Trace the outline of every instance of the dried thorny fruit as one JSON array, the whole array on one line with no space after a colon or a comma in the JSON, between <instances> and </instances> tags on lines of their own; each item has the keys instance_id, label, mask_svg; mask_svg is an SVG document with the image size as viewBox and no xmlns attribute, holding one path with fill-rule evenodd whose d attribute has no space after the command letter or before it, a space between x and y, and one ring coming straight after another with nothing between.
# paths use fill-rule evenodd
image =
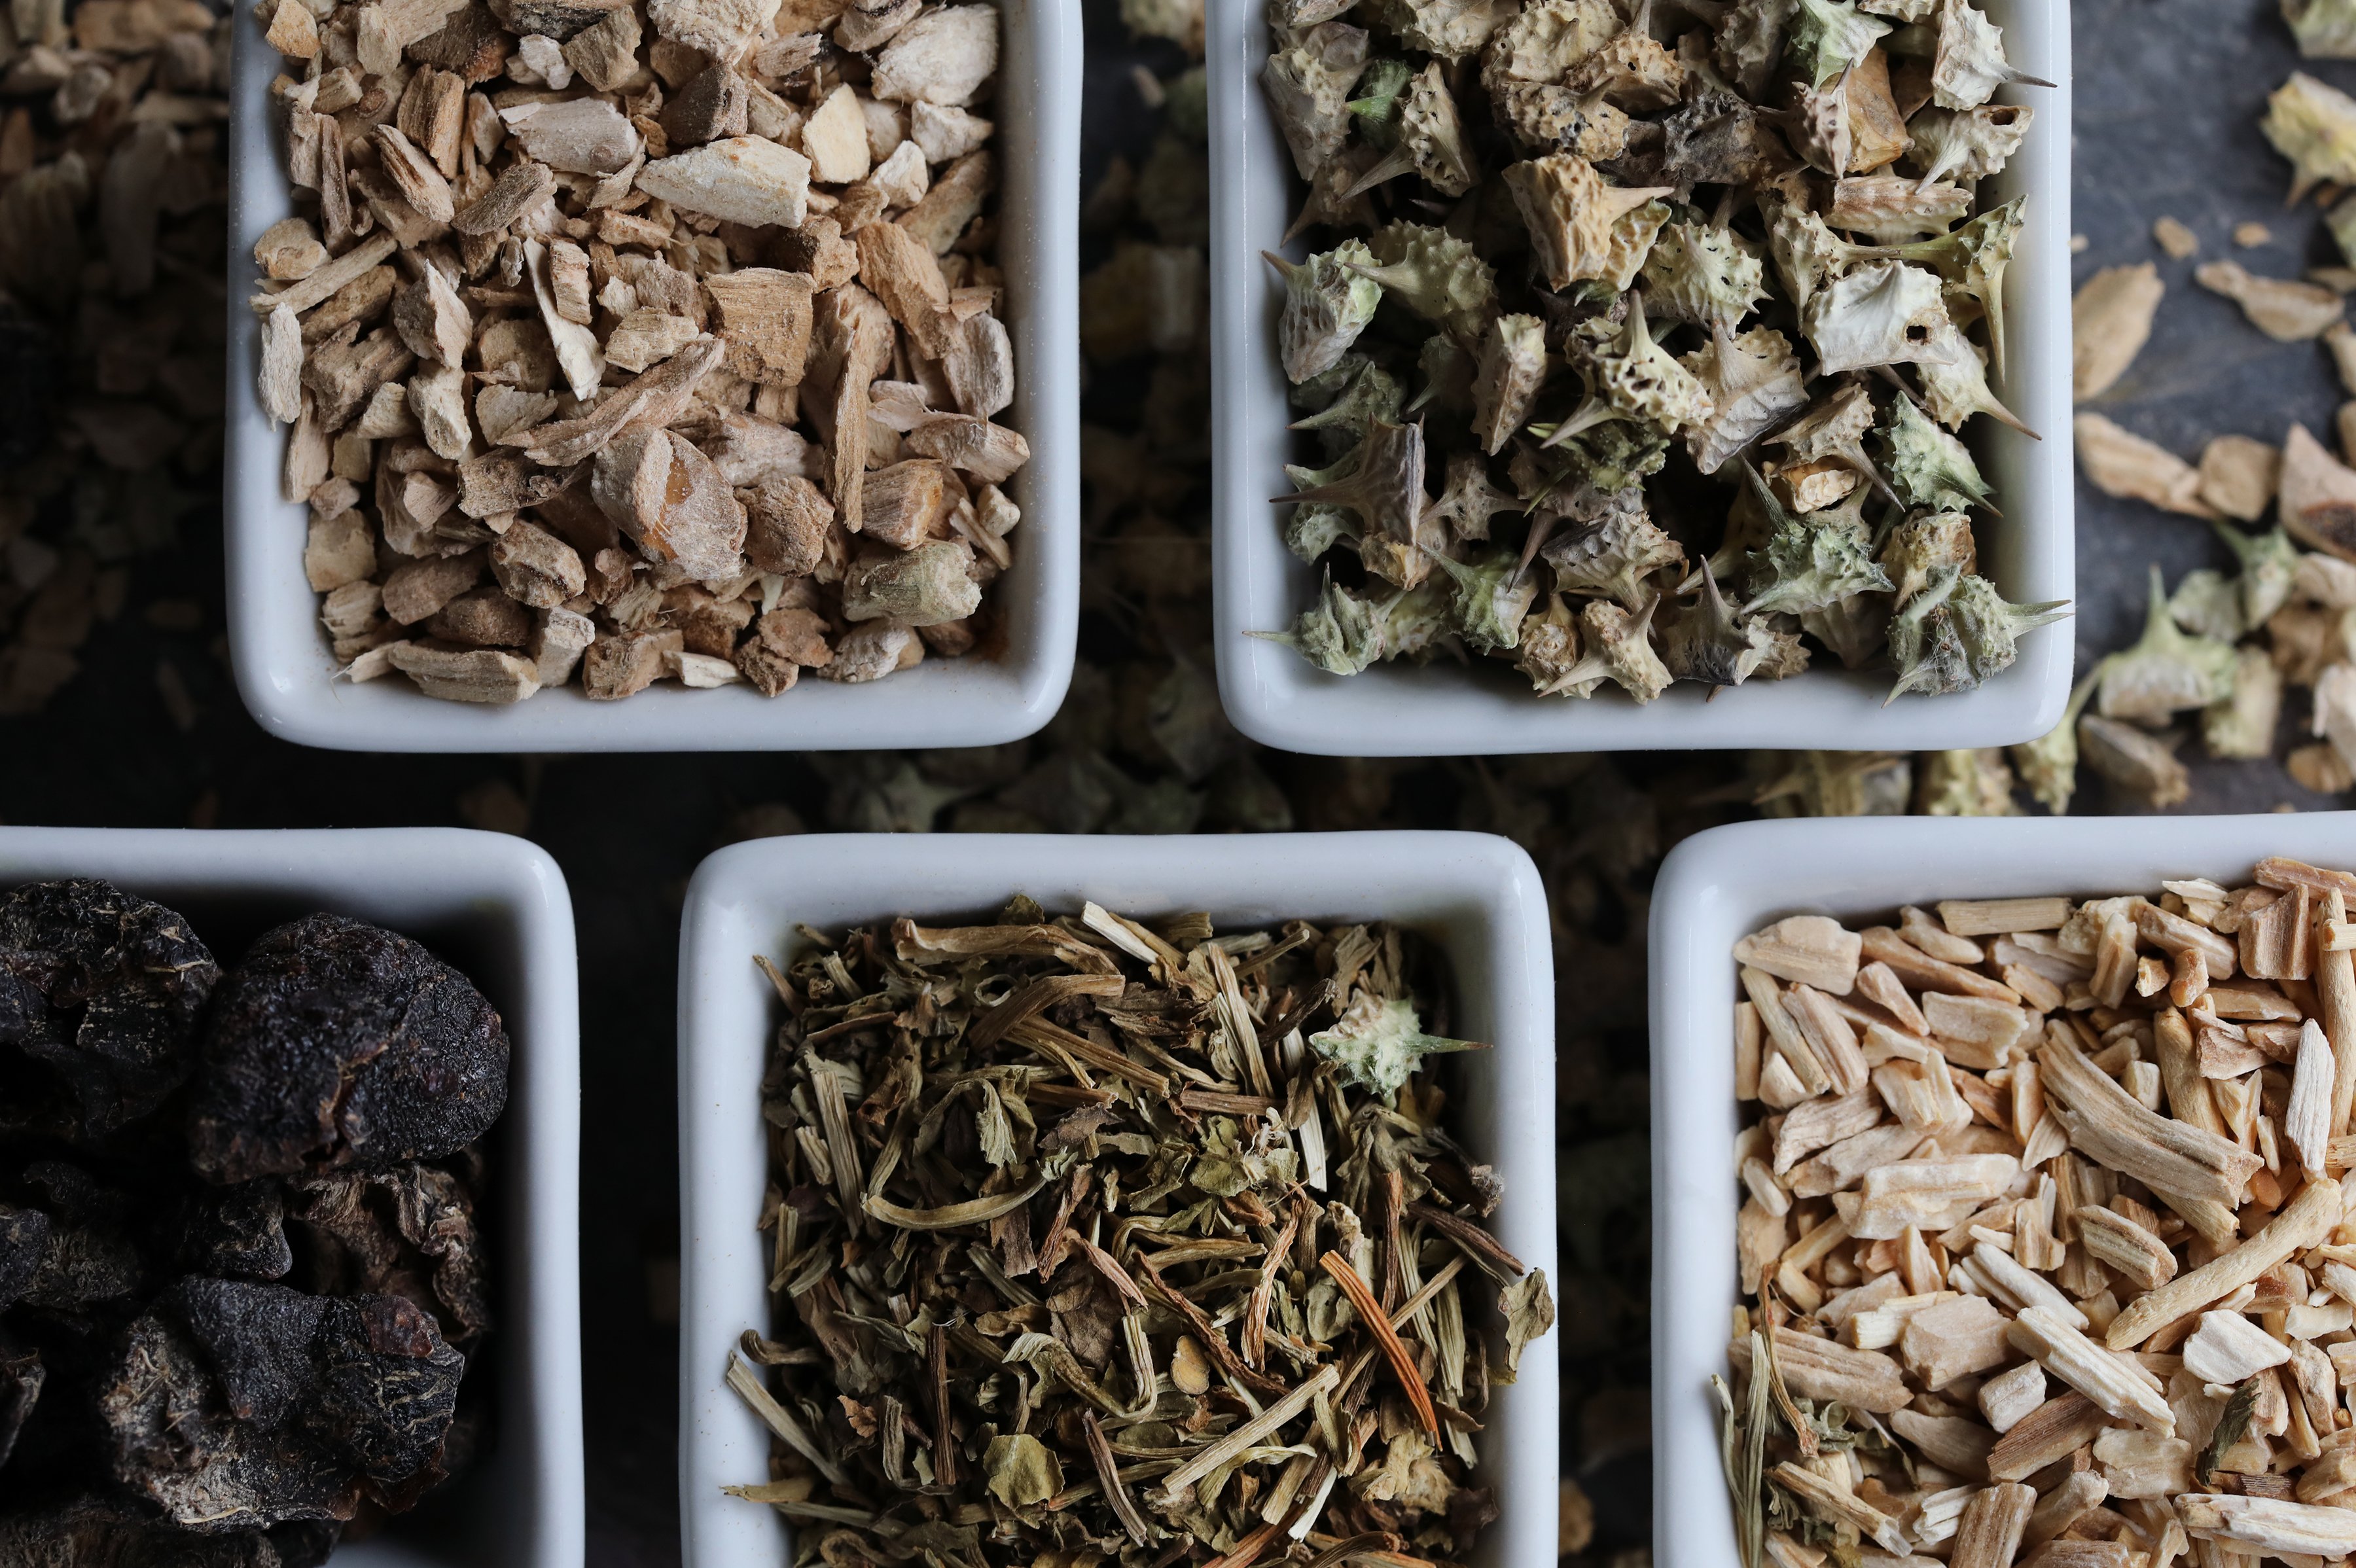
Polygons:
<instances>
[{"instance_id":1,"label":"dried thorny fruit","mask_svg":"<svg viewBox=\"0 0 2356 1568\"><path fill-rule=\"evenodd\" d=\"M2260 128L2279 153L2293 164L2294 175L2289 199L2296 204L2319 184L2328 182L2340 185L2356 184L2356 99L2303 72L2295 72L2270 97Z\"/></svg>"},{"instance_id":2,"label":"dried thorny fruit","mask_svg":"<svg viewBox=\"0 0 2356 1568\"><path fill-rule=\"evenodd\" d=\"M1642 293L1631 295L1626 320L1616 335L1590 345L1590 360L1599 394L1613 407L1669 436L1706 424L1715 411L1710 393L1700 381L1652 337L1644 311Z\"/></svg>"},{"instance_id":3,"label":"dried thorny fruit","mask_svg":"<svg viewBox=\"0 0 2356 1568\"><path fill-rule=\"evenodd\" d=\"M2043 737L2010 747L2011 759L2034 798L2055 816L2066 814L2076 789L2075 771L2078 760L2078 725L2081 714L2098 686L2101 671L2100 663L2074 686L2060 723Z\"/></svg>"},{"instance_id":4,"label":"dried thorny fruit","mask_svg":"<svg viewBox=\"0 0 2356 1568\"><path fill-rule=\"evenodd\" d=\"M85 1145L100 1144L158 1108L185 1081L195 1065L197 1019L220 974L217 963L180 915L101 881L80 879L20 886L0 897L0 1132L37 1133Z\"/></svg>"},{"instance_id":5,"label":"dried thorny fruit","mask_svg":"<svg viewBox=\"0 0 2356 1568\"><path fill-rule=\"evenodd\" d=\"M1803 328L1818 355L1821 373L1924 361L1933 352L1938 328L1948 323L1940 280L1928 271L1896 262L1882 262L1863 266L1832 281L1813 294L1803 312Z\"/></svg>"},{"instance_id":6,"label":"dried thorny fruit","mask_svg":"<svg viewBox=\"0 0 2356 1568\"><path fill-rule=\"evenodd\" d=\"M1371 279L1412 312L1444 327L1462 342L1474 342L1497 307L1494 269L1465 242L1441 229L1402 221L1387 225L1372 235L1367 244L1378 265L1351 263L1363 277Z\"/></svg>"},{"instance_id":7,"label":"dried thorny fruit","mask_svg":"<svg viewBox=\"0 0 2356 1568\"><path fill-rule=\"evenodd\" d=\"M1762 616L1737 614L1723 597L1707 561L1700 566L1698 596L1693 604L1656 612L1663 662L1674 677L1716 686L1738 686L1755 671L1774 647L1774 632Z\"/></svg>"},{"instance_id":8,"label":"dried thorny fruit","mask_svg":"<svg viewBox=\"0 0 2356 1568\"><path fill-rule=\"evenodd\" d=\"M1358 177L1345 194L1354 196L1404 175L1415 174L1444 196L1461 197L1478 178L1453 98L1435 60L1412 76L1396 98L1396 121L1390 127L1393 144L1381 160Z\"/></svg>"},{"instance_id":9,"label":"dried thorny fruit","mask_svg":"<svg viewBox=\"0 0 2356 1568\"><path fill-rule=\"evenodd\" d=\"M1898 671L1890 698L1910 693L1938 694L1971 689L2011 665L2017 656L2017 639L2023 632L2063 618L2070 612L2062 602L2015 606L2002 599L1991 583L1974 573L1940 579L1900 607L1890 623L1888 637L1890 658Z\"/></svg>"},{"instance_id":10,"label":"dried thorny fruit","mask_svg":"<svg viewBox=\"0 0 2356 1568\"><path fill-rule=\"evenodd\" d=\"M1286 36L1263 66L1260 80L1291 151L1297 171L1303 179L1313 179L1342 146L1349 130L1348 94L1366 66L1368 37L1364 29L1329 19L1301 32Z\"/></svg>"},{"instance_id":11,"label":"dried thorny fruit","mask_svg":"<svg viewBox=\"0 0 2356 1568\"><path fill-rule=\"evenodd\" d=\"M1493 550L1462 564L1443 553L1432 558L1452 582L1455 589L1451 608L1455 629L1474 651L1483 653L1515 649L1522 621L1537 592L1537 581L1519 568L1517 558L1513 552Z\"/></svg>"},{"instance_id":12,"label":"dried thorny fruit","mask_svg":"<svg viewBox=\"0 0 2356 1568\"><path fill-rule=\"evenodd\" d=\"M2103 717L2152 725L2165 724L2175 712L2205 706L2228 693L2235 660L2231 643L2186 634L2173 617L2158 564L2150 570L2147 626L2137 644L2104 660L2097 708Z\"/></svg>"},{"instance_id":13,"label":"dried thorny fruit","mask_svg":"<svg viewBox=\"0 0 2356 1568\"><path fill-rule=\"evenodd\" d=\"M2356 10L2344 0L2282 0L2281 10L2296 37L2301 55L2312 59L2356 59Z\"/></svg>"},{"instance_id":14,"label":"dried thorny fruit","mask_svg":"<svg viewBox=\"0 0 2356 1568\"><path fill-rule=\"evenodd\" d=\"M1882 465L1892 489L1906 506L1937 511L1961 511L1988 505L1990 490L1964 444L1924 415L1910 397L1901 392L1892 397L1884 424L1877 433L1883 446Z\"/></svg>"},{"instance_id":15,"label":"dried thorny fruit","mask_svg":"<svg viewBox=\"0 0 2356 1568\"><path fill-rule=\"evenodd\" d=\"M1660 229L1640 271L1647 306L1663 320L1692 322L1731 331L1767 296L1763 265L1748 243L1730 230L1695 222L1671 222Z\"/></svg>"},{"instance_id":16,"label":"dried thorny fruit","mask_svg":"<svg viewBox=\"0 0 2356 1568\"><path fill-rule=\"evenodd\" d=\"M1733 658L1762 679L1800 674L1819 647L1858 669L1890 643L1891 618L1930 591L1896 635L1912 689L1957 691L2004 667L2038 612L2004 609L1965 561L1935 581L1899 582L1876 546L1908 518L1975 513L1986 528L2008 526L1974 453L1953 435L1980 413L2035 438L1995 392L2006 371L2005 277L2029 209L1989 192L2046 127L2028 103L1991 102L1998 88L2038 82L2006 60L1999 29L1967 0L1691 0L1631 8L1620 0L1368 0L1355 17L1368 32L1321 36L1336 64L1307 92L1302 23L1341 27L1330 4L1271 0L1268 91L1309 188L1297 229L1332 228L1312 243L1365 248L1349 270L1381 287L1385 303L1337 301L1332 278L1293 275L1278 342L1323 466L1290 469L1301 503L1279 518L1286 548L1313 564L1346 547L1336 574L1355 608L1326 599L1288 637L1338 670L1378 662L1394 616L1429 634L1417 645L1509 661L1542 693L1588 693L1607 678L1599 650L1639 627L1646 647L1618 660L1624 684L1649 699L1655 668L1717 683ZM1349 452L1360 415L1421 424L1426 452L1449 482L1420 526L1373 525L1351 493L1370 489ZM1374 584L1424 596L1483 572L1510 557L1513 609L1442 629ZM1676 441L1697 471L1738 491L1714 540L1683 532L1708 515L1682 464L1649 487ZM1779 532L1730 466L1765 442L1789 457L1755 457L1794 515ZM1694 575L1651 580L1692 553L1740 608L1719 615ZM1608 590L1619 620L1583 633L1577 599ZM1505 490L1523 502L1521 521L1496 519ZM1646 520L1647 506L1680 534L1675 543Z\"/></svg>"},{"instance_id":17,"label":"dried thorny fruit","mask_svg":"<svg viewBox=\"0 0 2356 1568\"><path fill-rule=\"evenodd\" d=\"M1282 363L1289 380L1301 383L1335 368L1373 318L1382 298L1382 288L1358 269L1373 263L1373 253L1354 239L1330 252L1315 254L1297 265L1269 252L1266 257L1284 279L1285 302L1279 327Z\"/></svg>"},{"instance_id":18,"label":"dried thorny fruit","mask_svg":"<svg viewBox=\"0 0 2356 1568\"><path fill-rule=\"evenodd\" d=\"M1521 1351L1555 1316L1547 1284L1487 1233L1497 1179L1451 1135L1432 1056L1480 1047L1446 1036L1444 982L1407 933L1383 925L1215 933L1200 914L1147 926L1093 905L1060 920L1018 897L994 925L934 928L911 920L813 940L774 981L788 1007L762 1093L779 1162L764 1210L783 1316L736 1360L727 1379L778 1440L771 1477L728 1491L817 1526L860 1557L919 1547L970 1559L983 1532L1026 1560L1076 1538L1099 1553L1201 1563L1312 1530L1411 1554L1467 1550L1481 1516L1469 1431ZM1494 1345L1473 1306L1492 1298L1505 1321Z\"/></svg>"},{"instance_id":19,"label":"dried thorny fruit","mask_svg":"<svg viewBox=\"0 0 2356 1568\"><path fill-rule=\"evenodd\" d=\"M1874 559L1872 534L1853 507L1846 506L1799 515L1783 509L1754 470L1749 473L1755 500L1771 521L1763 546L1747 555L1745 616L1800 615L1822 609L1861 593L1890 590L1893 584Z\"/></svg>"},{"instance_id":20,"label":"dried thorny fruit","mask_svg":"<svg viewBox=\"0 0 2356 1568\"><path fill-rule=\"evenodd\" d=\"M1420 424L1393 424L1369 416L1361 441L1332 468L1322 472L1288 467L1287 475L1299 488L1290 499L1343 506L1356 513L1370 532L1378 532L1403 542L1412 542L1428 502L1423 489L1424 453Z\"/></svg>"},{"instance_id":21,"label":"dried thorny fruit","mask_svg":"<svg viewBox=\"0 0 2356 1568\"><path fill-rule=\"evenodd\" d=\"M1658 571L1681 569L1686 559L1682 547L1640 510L1609 511L1591 522L1553 536L1540 553L1564 592L1607 595L1633 615L1657 596L1646 587L1646 580Z\"/></svg>"},{"instance_id":22,"label":"dried thorny fruit","mask_svg":"<svg viewBox=\"0 0 2356 1568\"><path fill-rule=\"evenodd\" d=\"M1494 456L1526 422L1545 378L1547 362L1542 322L1532 315L1506 315L1493 319L1482 339L1474 381L1472 431L1484 451Z\"/></svg>"},{"instance_id":23,"label":"dried thorny fruit","mask_svg":"<svg viewBox=\"0 0 2356 1568\"><path fill-rule=\"evenodd\" d=\"M1788 16L1787 49L1809 86L1820 89L1842 75L1891 29L1889 23L1868 14L1847 0L1794 0Z\"/></svg>"},{"instance_id":24,"label":"dried thorny fruit","mask_svg":"<svg viewBox=\"0 0 2356 1568\"><path fill-rule=\"evenodd\" d=\"M1347 675L1359 673L1384 657L1385 646L1375 606L1343 585L1335 585L1328 569L1319 600L1301 612L1291 630L1281 632L1254 632L1250 634L1293 648L1327 673Z\"/></svg>"},{"instance_id":25,"label":"dried thorny fruit","mask_svg":"<svg viewBox=\"0 0 2356 1568\"><path fill-rule=\"evenodd\" d=\"M279 928L262 936L220 985L206 1029L201 1066L192 1089L190 1159L208 1179L229 1183L335 1166L381 1170L400 1161L445 1156L474 1142L495 1122L506 1104L509 1046L498 1015L464 976L410 939L346 917L320 914Z\"/></svg>"}]
</instances>

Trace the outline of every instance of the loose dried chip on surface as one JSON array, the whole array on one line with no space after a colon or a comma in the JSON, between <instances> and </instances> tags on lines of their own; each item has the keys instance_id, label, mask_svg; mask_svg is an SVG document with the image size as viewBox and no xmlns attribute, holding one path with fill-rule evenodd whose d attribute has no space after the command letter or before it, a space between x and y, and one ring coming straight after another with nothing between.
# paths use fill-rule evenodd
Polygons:
<instances>
[{"instance_id":1,"label":"loose dried chip on surface","mask_svg":"<svg viewBox=\"0 0 2356 1568\"><path fill-rule=\"evenodd\" d=\"M776 983L787 1011L763 1090L775 1166L762 1221L773 1246L776 1340L748 1331L728 1379L778 1437L770 1480L729 1490L776 1509L846 1559L884 1563L920 1542L966 1559L1019 1561L1071 1552L1136 1563L1462 1560L1498 1505L1473 1466L1483 1411L1555 1313L1543 1273L1523 1266L1483 1225L1505 1196L1499 1176L1449 1133L1448 1092L1425 1058L1480 1047L1445 1035L1446 977L1411 935L1386 925L1216 933L1199 914L1148 927L1094 906L1058 920L1020 897L993 924L931 928L905 918L830 940L816 933Z\"/></svg>"},{"instance_id":2,"label":"loose dried chip on surface","mask_svg":"<svg viewBox=\"0 0 2356 1568\"><path fill-rule=\"evenodd\" d=\"M995 419L1013 403L1015 369L996 257L998 164L987 107L999 60L999 11L990 4L857 7L672 0L596 5L320 5L277 0L262 20L289 67L271 93L297 209L258 242L261 398L288 435L283 491L311 511L303 562L336 657L355 682L398 672L434 698L505 704L576 681L591 699L619 700L666 678L701 688L744 682L775 697L801 675L858 683L982 646L991 631L984 590L1010 564L1019 510L1003 489L1031 456L1023 435Z\"/></svg>"},{"instance_id":3,"label":"loose dried chip on surface","mask_svg":"<svg viewBox=\"0 0 2356 1568\"><path fill-rule=\"evenodd\" d=\"M283 1568L322 1562L346 1525L403 1511L468 1462L486 1432L482 1385L464 1377L493 1319L477 1211L486 1172L477 1142L505 1106L509 1043L499 1016L464 977L406 938L345 918L317 914L267 933L226 973L180 915L99 880L27 884L0 896L0 1562Z\"/></svg>"},{"instance_id":4,"label":"loose dried chip on surface","mask_svg":"<svg viewBox=\"0 0 2356 1568\"><path fill-rule=\"evenodd\" d=\"M2269 857L2231 886L2201 878L2168 879L2145 893L1944 900L1855 930L1820 915L1785 918L1736 944L1740 1292L1721 1400L1727 1466L1744 1563L1797 1567L1858 1551L1944 1557L1956 1568L2346 1556L2356 1545L2356 1419L2343 1370L2356 1364L2356 1224L2343 1184L2356 1092L2356 874Z\"/></svg>"}]
</instances>

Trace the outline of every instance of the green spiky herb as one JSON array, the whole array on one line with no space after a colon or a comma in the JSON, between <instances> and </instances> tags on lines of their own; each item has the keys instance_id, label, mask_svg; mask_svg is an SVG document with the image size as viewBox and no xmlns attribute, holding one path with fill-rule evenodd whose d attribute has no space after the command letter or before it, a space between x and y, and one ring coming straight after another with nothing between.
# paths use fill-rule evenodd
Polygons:
<instances>
[{"instance_id":1,"label":"green spiky herb","mask_svg":"<svg viewBox=\"0 0 2356 1568\"><path fill-rule=\"evenodd\" d=\"M1283 644L1295 650L1323 671L1338 675L1355 675L1379 660L1385 650L1374 605L1343 586L1333 584L1330 569L1325 575L1321 597L1300 616L1291 629L1282 632L1250 632L1247 635Z\"/></svg>"},{"instance_id":2,"label":"green spiky herb","mask_svg":"<svg viewBox=\"0 0 2356 1568\"><path fill-rule=\"evenodd\" d=\"M1522 622L1536 596L1537 585L1528 574L1517 571L1518 560L1515 552L1496 550L1461 563L1442 553L1434 562L1456 585L1451 611L1457 628L1469 647L1481 653L1515 649Z\"/></svg>"},{"instance_id":3,"label":"green spiky herb","mask_svg":"<svg viewBox=\"0 0 2356 1568\"><path fill-rule=\"evenodd\" d=\"M1883 464L1892 489L1908 507L1955 512L1987 504L1991 491L1962 442L1922 413L1911 397L1901 391L1893 396L1887 420L1879 432Z\"/></svg>"},{"instance_id":4,"label":"green spiky herb","mask_svg":"<svg viewBox=\"0 0 2356 1568\"><path fill-rule=\"evenodd\" d=\"M2063 618L2070 612L2062 602L2016 606L2004 601L1992 584L1976 574L1964 574L1947 579L1914 597L1893 617L1889 632L1890 652L1899 672L1890 697L1912 693L1936 695L1972 689L2014 663L2019 634Z\"/></svg>"},{"instance_id":5,"label":"green spiky herb","mask_svg":"<svg viewBox=\"0 0 2356 1568\"><path fill-rule=\"evenodd\" d=\"M1270 252L1262 252L1282 278L1286 297L1279 323L1280 355L1288 378L1296 384L1333 368L1372 320L1383 296L1381 287L1357 269L1373 263L1373 252L1361 241L1350 240L1328 252L1312 255L1298 265Z\"/></svg>"}]
</instances>

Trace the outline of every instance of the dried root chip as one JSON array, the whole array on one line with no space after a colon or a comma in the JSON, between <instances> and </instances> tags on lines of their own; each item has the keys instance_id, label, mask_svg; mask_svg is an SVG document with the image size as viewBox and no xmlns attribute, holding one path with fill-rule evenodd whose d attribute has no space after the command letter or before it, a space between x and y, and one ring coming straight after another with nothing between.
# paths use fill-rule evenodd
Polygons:
<instances>
[{"instance_id":1,"label":"dried root chip","mask_svg":"<svg viewBox=\"0 0 2356 1568\"><path fill-rule=\"evenodd\" d=\"M2083 402L2097 397L2115 384L2148 339L2153 319L2165 290L2153 263L2145 263L2098 271L2073 296L2072 316L2074 400Z\"/></svg>"},{"instance_id":2,"label":"dried root chip","mask_svg":"<svg viewBox=\"0 0 2356 1568\"><path fill-rule=\"evenodd\" d=\"M2252 323L2278 342L2300 341L2316 338L2343 318L2344 306L2334 291L2308 283L2256 276L2232 261L2221 260L2205 263L2194 271L2197 283L2238 303Z\"/></svg>"},{"instance_id":3,"label":"dried root chip","mask_svg":"<svg viewBox=\"0 0 2356 1568\"><path fill-rule=\"evenodd\" d=\"M2141 500L2163 510L2201 517L2213 517L2219 514L2202 497L2201 472L2164 448L2126 430L2101 414L2081 412L2072 421L2079 463L2090 482L2108 495Z\"/></svg>"}]
</instances>

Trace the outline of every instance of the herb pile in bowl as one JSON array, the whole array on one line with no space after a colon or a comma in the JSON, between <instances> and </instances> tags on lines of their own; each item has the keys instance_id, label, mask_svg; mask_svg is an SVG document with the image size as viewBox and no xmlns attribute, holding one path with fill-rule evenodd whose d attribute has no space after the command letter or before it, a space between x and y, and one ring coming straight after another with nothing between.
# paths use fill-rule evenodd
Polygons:
<instances>
[{"instance_id":1,"label":"herb pile in bowl","mask_svg":"<svg viewBox=\"0 0 2356 1568\"><path fill-rule=\"evenodd\" d=\"M1337 675L1391 660L1475 655L1510 662L1538 694L1587 697L1610 683L1644 703L1680 679L1716 687L1801 674L1816 657L1892 671L1892 695L1967 691L2012 664L2019 635L2064 614L2062 605L2008 605L1979 569L1975 528L2001 515L1962 433L1981 416L2030 435L1998 397L2009 369L2000 294L2026 205L1983 196L2032 131L2033 109L1992 98L2025 76L2006 62L1999 30L1965 0L1685 0L1624 11L1616 0L1272 0L1262 85L1306 189L1288 238L1316 236L1304 260L1269 256L1284 291L1277 344L1303 436L1281 527L1293 554L1323 569L1318 597L1280 638Z\"/></svg>"}]
</instances>

